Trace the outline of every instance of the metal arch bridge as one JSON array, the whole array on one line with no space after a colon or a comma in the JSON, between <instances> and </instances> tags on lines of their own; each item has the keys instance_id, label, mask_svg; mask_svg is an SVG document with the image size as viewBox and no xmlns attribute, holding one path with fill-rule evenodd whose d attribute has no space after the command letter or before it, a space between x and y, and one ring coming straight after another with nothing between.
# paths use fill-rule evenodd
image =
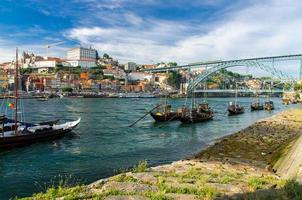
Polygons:
<instances>
[{"instance_id":1,"label":"metal arch bridge","mask_svg":"<svg viewBox=\"0 0 302 200\"><path fill-rule=\"evenodd\" d=\"M193 91L196 93L237 93L235 92L242 93L256 93L256 92L261 94L262 93L283 93L284 91L280 89L276 89L272 90L268 89L262 89L258 90L252 89L246 88L248 89L237 89L239 90L231 89L210 89L202 90L198 89Z\"/></svg>"},{"instance_id":2,"label":"metal arch bridge","mask_svg":"<svg viewBox=\"0 0 302 200\"><path fill-rule=\"evenodd\" d=\"M190 91L197 86L200 82L204 80L210 75L222 69L238 66L242 66L253 67L263 70L270 73L273 77L277 79L285 82L286 81L293 82L294 79L281 71L276 69L274 65L275 61L283 61L296 60L300 61L300 80L302 75L302 54L296 54L294 55L275 56L267 57L261 57L255 58L241 59L222 61L220 60L216 61L202 62L194 63L186 65L159 68L144 70L142 71L155 72L162 72L180 70L192 70L190 69L205 67L204 72L199 74L195 77L194 82L190 81L188 87L188 91Z\"/></svg>"}]
</instances>

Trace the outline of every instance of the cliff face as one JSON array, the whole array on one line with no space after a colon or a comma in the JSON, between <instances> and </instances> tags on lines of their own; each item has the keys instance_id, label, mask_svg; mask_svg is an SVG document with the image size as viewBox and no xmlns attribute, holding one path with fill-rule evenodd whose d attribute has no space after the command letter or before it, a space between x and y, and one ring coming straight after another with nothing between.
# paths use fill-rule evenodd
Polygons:
<instances>
[{"instance_id":1,"label":"cliff face","mask_svg":"<svg viewBox=\"0 0 302 200\"><path fill-rule=\"evenodd\" d=\"M226 137L222 138L213 145L202 151L190 159L179 161L166 165L148 168L146 162L141 162L130 171L105 179L100 180L87 186L65 187L59 187L51 188L45 193L37 194L27 199L112 199L116 200L137 199L179 199L183 200L198 199L302 199L302 186L297 182L293 180L285 180L292 178L301 178L302 144L302 110L289 110L281 113L273 117L259 121L252 125L238 132Z\"/></svg>"}]
</instances>

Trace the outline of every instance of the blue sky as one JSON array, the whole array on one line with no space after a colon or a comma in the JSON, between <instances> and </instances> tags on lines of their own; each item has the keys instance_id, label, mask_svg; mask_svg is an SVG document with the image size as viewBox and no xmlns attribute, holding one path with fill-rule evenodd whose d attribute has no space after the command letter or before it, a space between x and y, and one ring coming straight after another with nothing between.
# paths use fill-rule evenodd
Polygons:
<instances>
[{"instance_id":1,"label":"blue sky","mask_svg":"<svg viewBox=\"0 0 302 200\"><path fill-rule=\"evenodd\" d=\"M300 0L268 0L264 1L256 0L192 0L188 1L176 0L72 0L65 1L60 0L0 0L0 62L13 59L14 50L16 46L23 50L45 55L46 51L44 45L62 41L66 42L49 50L49 55L64 57L67 49L76 45L91 46L99 50L100 55L105 52L124 62L132 60L141 63L148 63L164 61L175 61L182 64L207 60L227 59L302 53L302 42L301 38L302 32L302 4ZM296 73L297 67L291 67L291 74Z\"/></svg>"}]
</instances>

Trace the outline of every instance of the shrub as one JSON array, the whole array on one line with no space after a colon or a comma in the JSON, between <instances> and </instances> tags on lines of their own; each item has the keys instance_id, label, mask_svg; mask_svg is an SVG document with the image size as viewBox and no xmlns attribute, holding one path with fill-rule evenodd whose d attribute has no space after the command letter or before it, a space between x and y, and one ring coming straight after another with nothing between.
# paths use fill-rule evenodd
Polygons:
<instances>
[{"instance_id":1,"label":"shrub","mask_svg":"<svg viewBox=\"0 0 302 200\"><path fill-rule=\"evenodd\" d=\"M147 170L148 166L148 162L145 160L141 161L140 161L137 166L134 166L132 171L136 173L139 172L145 172Z\"/></svg>"}]
</instances>

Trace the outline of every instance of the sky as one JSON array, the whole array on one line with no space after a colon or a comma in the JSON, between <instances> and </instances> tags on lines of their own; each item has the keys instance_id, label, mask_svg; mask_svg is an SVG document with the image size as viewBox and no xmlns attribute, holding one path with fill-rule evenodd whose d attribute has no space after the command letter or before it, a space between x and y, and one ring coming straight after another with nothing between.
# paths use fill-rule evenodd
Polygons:
<instances>
[{"instance_id":1,"label":"sky","mask_svg":"<svg viewBox=\"0 0 302 200\"><path fill-rule=\"evenodd\" d=\"M66 1L60 0L0 0L0 62L13 60L15 48L41 55L65 57L67 49L79 45L96 48L100 55L107 53L122 62L133 61L139 63L153 63L174 61L180 64L213 60L223 60L264 56L295 54L302 53L302 2L298 0L186 0L70 0ZM300 63L292 63L290 64L280 64L279 68L297 76ZM45 45L61 41L65 42L46 51Z\"/></svg>"}]
</instances>

